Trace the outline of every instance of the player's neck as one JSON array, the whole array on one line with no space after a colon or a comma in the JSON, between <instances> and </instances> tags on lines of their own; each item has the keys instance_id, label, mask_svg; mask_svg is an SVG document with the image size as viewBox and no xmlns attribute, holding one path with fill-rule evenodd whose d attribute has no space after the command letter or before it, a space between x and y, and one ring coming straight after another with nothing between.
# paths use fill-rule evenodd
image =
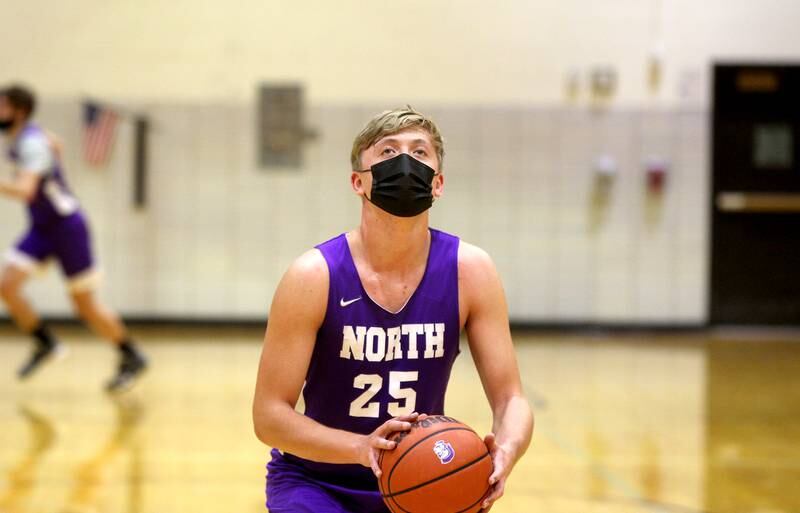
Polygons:
<instances>
[{"instance_id":1,"label":"player's neck","mask_svg":"<svg viewBox=\"0 0 800 513\"><path fill-rule=\"evenodd\" d=\"M358 243L365 259L374 271L379 272L386 270L391 271L405 270L427 260L429 241L428 212L412 218L399 218L380 212L370 212L365 208L362 214L362 221L358 231Z\"/></svg>"}]
</instances>

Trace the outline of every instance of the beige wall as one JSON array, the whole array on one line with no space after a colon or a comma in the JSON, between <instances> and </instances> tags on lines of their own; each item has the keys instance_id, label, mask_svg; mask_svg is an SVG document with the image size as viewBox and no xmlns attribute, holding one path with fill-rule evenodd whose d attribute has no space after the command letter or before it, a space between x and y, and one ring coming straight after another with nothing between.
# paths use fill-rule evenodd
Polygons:
<instances>
[{"instance_id":1,"label":"beige wall","mask_svg":"<svg viewBox=\"0 0 800 513\"><path fill-rule=\"evenodd\" d=\"M698 322L705 318L706 276L706 113L699 111L647 111L624 109L601 113L580 109L421 106L438 120L447 140L446 193L432 210L432 223L490 251L505 282L512 317L519 321ZM96 236L96 246L108 276L105 293L125 314L139 316L262 318L280 276L293 259L308 248L358 224L359 201L349 190L348 153L353 136L380 105L318 105L309 110L309 123L318 129L321 137L307 146L302 171L262 171L256 167L253 111L247 107L222 104L141 106L153 116L150 204L143 212L131 207L131 128L124 123L109 170L88 169L80 159L80 105L74 101L44 105L41 120L66 137L68 175L90 215ZM646 192L643 161L653 154L670 160L672 168L663 197L656 202ZM68 307L55 272L33 285L35 303L51 313L65 313ZM603 153L617 160L620 170L605 200L597 197L592 164ZM19 205L0 202L0 240L10 242L23 226Z\"/></svg>"},{"instance_id":2,"label":"beige wall","mask_svg":"<svg viewBox=\"0 0 800 513\"><path fill-rule=\"evenodd\" d=\"M560 102L566 71L577 68L582 77L593 65L610 64L620 72L618 102L632 105L652 100L645 81L647 56L654 47L663 47L664 83L656 101L671 103L681 101L681 89L688 86L691 103L703 102L707 89L707 70L712 59L739 57L788 59L800 56L800 3L795 0L511 0L507 1L449 0L386 2L304 0L289 2L176 0L100 1L4 0L3 9L4 28L0 36L0 79L22 78L38 86L44 94L69 97L88 94L119 100L190 101L221 100L248 101L260 80L294 80L306 83L313 102L336 102L525 103Z\"/></svg>"}]
</instances>

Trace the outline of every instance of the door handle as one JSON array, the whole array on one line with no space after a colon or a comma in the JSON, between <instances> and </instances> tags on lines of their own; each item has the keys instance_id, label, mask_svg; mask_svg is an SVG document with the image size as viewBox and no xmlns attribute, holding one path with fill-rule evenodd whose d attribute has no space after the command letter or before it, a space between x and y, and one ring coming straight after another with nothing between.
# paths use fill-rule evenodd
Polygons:
<instances>
[{"instance_id":1,"label":"door handle","mask_svg":"<svg viewBox=\"0 0 800 513\"><path fill-rule=\"evenodd\" d=\"M776 193L723 192L719 192L716 198L716 205L719 210L723 212L780 213L800 213L800 194Z\"/></svg>"}]
</instances>

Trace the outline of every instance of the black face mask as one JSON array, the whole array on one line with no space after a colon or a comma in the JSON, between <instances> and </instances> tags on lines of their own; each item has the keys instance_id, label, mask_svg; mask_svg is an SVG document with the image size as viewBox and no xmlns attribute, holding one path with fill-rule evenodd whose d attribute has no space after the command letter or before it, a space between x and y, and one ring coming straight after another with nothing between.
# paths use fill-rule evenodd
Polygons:
<instances>
[{"instance_id":1,"label":"black face mask","mask_svg":"<svg viewBox=\"0 0 800 513\"><path fill-rule=\"evenodd\" d=\"M13 125L15 120L11 119L7 119L5 120L0 120L0 131L5 132L9 131Z\"/></svg>"},{"instance_id":2,"label":"black face mask","mask_svg":"<svg viewBox=\"0 0 800 513\"><path fill-rule=\"evenodd\" d=\"M407 154L403 153L392 158L373 165L370 170L358 171L363 172L371 171L373 180L371 194L367 199L372 203L386 212L399 217L412 217L418 215L431 207L433 202L432 187L432 180L437 173L432 168Z\"/></svg>"}]
</instances>

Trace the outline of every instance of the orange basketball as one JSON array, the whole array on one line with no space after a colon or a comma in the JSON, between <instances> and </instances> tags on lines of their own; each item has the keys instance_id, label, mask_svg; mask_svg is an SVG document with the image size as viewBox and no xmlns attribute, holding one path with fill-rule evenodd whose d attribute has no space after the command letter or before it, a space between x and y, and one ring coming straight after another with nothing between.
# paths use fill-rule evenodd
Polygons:
<instances>
[{"instance_id":1,"label":"orange basketball","mask_svg":"<svg viewBox=\"0 0 800 513\"><path fill-rule=\"evenodd\" d=\"M382 473L379 483L382 496L391 513L474 513L479 511L489 488L488 480L493 468L491 458L483 441L471 428L450 417L444 416L430 416L423 420L413 423L410 431L396 433L390 438L398 443L393 450L380 452L379 463Z\"/></svg>"}]
</instances>

